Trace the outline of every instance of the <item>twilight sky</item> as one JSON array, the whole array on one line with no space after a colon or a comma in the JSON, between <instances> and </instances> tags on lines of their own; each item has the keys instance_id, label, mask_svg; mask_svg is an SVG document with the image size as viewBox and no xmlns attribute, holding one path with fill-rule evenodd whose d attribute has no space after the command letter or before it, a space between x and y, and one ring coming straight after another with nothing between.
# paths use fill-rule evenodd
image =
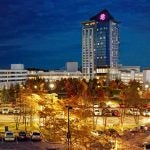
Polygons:
<instances>
[{"instance_id":1,"label":"twilight sky","mask_svg":"<svg viewBox=\"0 0 150 150\"><path fill-rule=\"evenodd\" d=\"M142 67L150 67L150 0L0 0L0 68L9 68L10 64L19 63L23 63L27 67L33 67L47 69L62 69L67 61L77 61L81 65L81 28L82 30L81 22L87 20L99 12L104 9L108 9L108 10L116 20L120 21L120 38L121 42L120 49L120 58L119 63L126 65L138 65Z\"/></svg>"}]
</instances>

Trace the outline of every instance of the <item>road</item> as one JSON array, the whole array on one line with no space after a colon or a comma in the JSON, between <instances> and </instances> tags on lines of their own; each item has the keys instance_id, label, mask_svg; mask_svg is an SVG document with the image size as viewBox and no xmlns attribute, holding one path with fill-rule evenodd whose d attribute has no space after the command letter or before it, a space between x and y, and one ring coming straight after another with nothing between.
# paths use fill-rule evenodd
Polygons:
<instances>
[{"instance_id":1,"label":"road","mask_svg":"<svg viewBox=\"0 0 150 150\"><path fill-rule=\"evenodd\" d=\"M112 126L114 126L120 124L120 117L107 117L107 125ZM124 119L124 126L131 126L136 125L135 122L134 116L126 116ZM140 116L139 119L139 124L141 125L150 123L150 117L146 117ZM103 117L95 117L95 120L97 120L97 124L99 125L103 125L103 121L104 121Z\"/></svg>"},{"instance_id":2,"label":"road","mask_svg":"<svg viewBox=\"0 0 150 150\"><path fill-rule=\"evenodd\" d=\"M0 115L0 122L8 122L6 123L11 122L15 122L15 116L13 115ZM107 117L107 121L108 125L113 126L120 124L120 117ZM127 126L135 125L135 121L134 116L126 116L124 119L124 125ZM150 124L150 117L148 117L140 116L139 119L139 123L140 125L145 124ZM104 121L102 116L98 116L100 117L95 117L95 120L97 120L98 125L103 125L103 121ZM34 118L33 122L39 124L39 120L38 116L34 116Z\"/></svg>"},{"instance_id":3,"label":"road","mask_svg":"<svg viewBox=\"0 0 150 150\"><path fill-rule=\"evenodd\" d=\"M0 144L0 150L64 150L66 149L65 146L59 143L51 143L42 141L40 142L25 141L23 142L5 142L1 141Z\"/></svg>"}]
</instances>

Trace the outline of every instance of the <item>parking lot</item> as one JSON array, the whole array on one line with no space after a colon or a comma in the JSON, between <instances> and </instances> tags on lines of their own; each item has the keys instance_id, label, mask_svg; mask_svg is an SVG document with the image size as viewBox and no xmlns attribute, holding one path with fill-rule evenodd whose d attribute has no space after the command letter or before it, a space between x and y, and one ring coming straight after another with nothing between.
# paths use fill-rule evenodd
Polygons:
<instances>
[{"instance_id":1,"label":"parking lot","mask_svg":"<svg viewBox=\"0 0 150 150\"><path fill-rule=\"evenodd\" d=\"M45 141L37 142L28 141L24 142L0 142L0 150L53 150L51 149L56 150L66 150L66 149L65 145L64 145L60 143L50 143Z\"/></svg>"},{"instance_id":2,"label":"parking lot","mask_svg":"<svg viewBox=\"0 0 150 150\"><path fill-rule=\"evenodd\" d=\"M33 135L32 131L31 134L27 133L26 135L22 134L19 135L19 133L14 135L15 139L13 140L10 139L10 135L8 141L5 140L5 134L7 131L5 133L1 133L0 140L0 150L5 150L3 149L11 150L15 149L16 150L46 150L50 149L65 150L65 145L61 143L54 143L46 141L42 136L42 135L37 134L37 130L35 135L34 133ZM33 132L35 132L34 130ZM35 136L36 134L36 138Z\"/></svg>"}]
</instances>

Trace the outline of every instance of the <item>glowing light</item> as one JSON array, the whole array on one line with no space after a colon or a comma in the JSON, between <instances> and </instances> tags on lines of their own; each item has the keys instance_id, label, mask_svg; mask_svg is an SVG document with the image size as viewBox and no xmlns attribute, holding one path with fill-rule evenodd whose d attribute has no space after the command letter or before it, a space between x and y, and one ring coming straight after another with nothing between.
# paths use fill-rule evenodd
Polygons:
<instances>
[{"instance_id":1,"label":"glowing light","mask_svg":"<svg viewBox=\"0 0 150 150\"><path fill-rule=\"evenodd\" d=\"M34 88L37 89L37 87L38 86L34 85Z\"/></svg>"},{"instance_id":2,"label":"glowing light","mask_svg":"<svg viewBox=\"0 0 150 150\"><path fill-rule=\"evenodd\" d=\"M55 83L50 83L49 86L51 90L54 90L56 87Z\"/></svg>"},{"instance_id":3,"label":"glowing light","mask_svg":"<svg viewBox=\"0 0 150 150\"><path fill-rule=\"evenodd\" d=\"M140 121L144 124L149 124L150 122L150 118L144 118Z\"/></svg>"},{"instance_id":4,"label":"glowing light","mask_svg":"<svg viewBox=\"0 0 150 150\"><path fill-rule=\"evenodd\" d=\"M106 16L103 12L100 16L100 20L104 21L106 18Z\"/></svg>"},{"instance_id":5,"label":"glowing light","mask_svg":"<svg viewBox=\"0 0 150 150\"><path fill-rule=\"evenodd\" d=\"M147 89L148 91L149 86L147 83L145 86L146 91Z\"/></svg>"},{"instance_id":6,"label":"glowing light","mask_svg":"<svg viewBox=\"0 0 150 150\"><path fill-rule=\"evenodd\" d=\"M50 85L51 90L52 89L54 88L54 84L52 82Z\"/></svg>"},{"instance_id":7,"label":"glowing light","mask_svg":"<svg viewBox=\"0 0 150 150\"><path fill-rule=\"evenodd\" d=\"M112 107L120 107L117 105L119 104L111 101L108 101L107 103L106 101L106 105Z\"/></svg>"}]
</instances>

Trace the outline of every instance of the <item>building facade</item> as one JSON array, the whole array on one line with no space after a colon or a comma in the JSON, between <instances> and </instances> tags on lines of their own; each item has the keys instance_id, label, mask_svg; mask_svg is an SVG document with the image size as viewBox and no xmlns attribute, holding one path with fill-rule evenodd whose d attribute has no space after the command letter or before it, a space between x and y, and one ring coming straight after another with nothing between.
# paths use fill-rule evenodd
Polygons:
<instances>
[{"instance_id":1,"label":"building facade","mask_svg":"<svg viewBox=\"0 0 150 150\"><path fill-rule=\"evenodd\" d=\"M82 73L79 71L74 72L62 71L50 71L46 72L42 71L28 71L28 78L31 79L32 79L38 76L46 81L56 82L54 81L58 80L72 78L76 78L80 79L84 78L82 77Z\"/></svg>"},{"instance_id":2,"label":"building facade","mask_svg":"<svg viewBox=\"0 0 150 150\"><path fill-rule=\"evenodd\" d=\"M44 72L46 71L25 70L23 65L21 64L13 64L12 66L11 64L11 69L0 69L0 89L4 88L9 88L11 84L12 85L25 83L24 82L28 79L33 79L37 77L37 76L45 80L45 81L54 82L57 80L72 78L82 79L84 78L83 74L79 71L75 71L59 70ZM110 68L109 73L109 80L112 80L119 79L126 84L128 84L131 80L135 80L144 85L148 85L150 88L150 69L144 69L141 73L140 68L140 66L120 66L116 69L112 68ZM116 71L117 73L117 78L116 75Z\"/></svg>"},{"instance_id":3,"label":"building facade","mask_svg":"<svg viewBox=\"0 0 150 150\"><path fill-rule=\"evenodd\" d=\"M22 64L11 64L11 69L1 69L0 72L0 89L5 88L3 87L8 88L12 85L19 84L23 84L21 83L25 82L28 77L28 71L24 69L24 65Z\"/></svg>"},{"instance_id":4,"label":"building facade","mask_svg":"<svg viewBox=\"0 0 150 150\"><path fill-rule=\"evenodd\" d=\"M145 84L150 83L150 68L147 68L143 70L143 81Z\"/></svg>"},{"instance_id":5,"label":"building facade","mask_svg":"<svg viewBox=\"0 0 150 150\"><path fill-rule=\"evenodd\" d=\"M118 69L118 79L119 79L126 84L128 84L131 80L135 80L142 84L143 84L143 72L140 71L140 66L119 66Z\"/></svg>"},{"instance_id":6,"label":"building facade","mask_svg":"<svg viewBox=\"0 0 150 150\"><path fill-rule=\"evenodd\" d=\"M82 72L84 77L89 79L93 78L98 75L102 76L108 74L110 68L116 68L118 67L119 47L119 30L118 23L107 10L104 10L89 19L91 20L82 23Z\"/></svg>"},{"instance_id":7,"label":"building facade","mask_svg":"<svg viewBox=\"0 0 150 150\"><path fill-rule=\"evenodd\" d=\"M78 62L67 62L66 64L66 68L67 72L77 72L78 70Z\"/></svg>"}]
</instances>

